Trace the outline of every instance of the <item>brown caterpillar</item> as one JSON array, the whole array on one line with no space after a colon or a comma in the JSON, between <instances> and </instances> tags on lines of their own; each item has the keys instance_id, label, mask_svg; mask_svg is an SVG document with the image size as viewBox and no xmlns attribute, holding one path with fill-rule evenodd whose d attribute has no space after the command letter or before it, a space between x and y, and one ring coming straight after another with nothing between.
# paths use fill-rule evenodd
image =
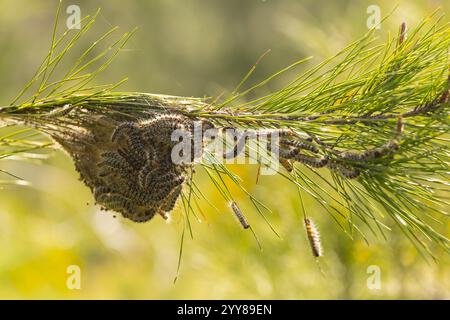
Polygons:
<instances>
[{"instance_id":1,"label":"brown caterpillar","mask_svg":"<svg viewBox=\"0 0 450 320\"><path fill-rule=\"evenodd\" d=\"M369 150L367 150L361 153L351 152L345 152L341 154L342 159L347 159L353 161L363 161L372 160L386 156L390 154L394 151L398 150L398 143L395 141L390 141L381 147Z\"/></svg>"},{"instance_id":2,"label":"brown caterpillar","mask_svg":"<svg viewBox=\"0 0 450 320\"><path fill-rule=\"evenodd\" d=\"M70 104L66 104L66 105L54 109L47 114L47 117L50 118L59 117L63 117L69 114L74 108L78 107Z\"/></svg>"},{"instance_id":3,"label":"brown caterpillar","mask_svg":"<svg viewBox=\"0 0 450 320\"><path fill-rule=\"evenodd\" d=\"M406 22L403 22L400 27L399 35L398 40L397 47L401 46L407 38L407 26Z\"/></svg>"},{"instance_id":4,"label":"brown caterpillar","mask_svg":"<svg viewBox=\"0 0 450 320\"><path fill-rule=\"evenodd\" d=\"M403 132L404 127L401 115L397 121L395 137L380 147L371 149L361 152L344 152L339 155L343 159L354 161L365 161L372 160L386 156L390 155L399 149L399 140Z\"/></svg>"},{"instance_id":5,"label":"brown caterpillar","mask_svg":"<svg viewBox=\"0 0 450 320\"><path fill-rule=\"evenodd\" d=\"M299 139L297 140L286 139L282 139L281 141L280 139L280 144L292 147L300 151L301 149L310 151L314 153L318 153L319 151L317 147L313 145L312 145L310 140L307 140L303 141Z\"/></svg>"},{"instance_id":6,"label":"brown caterpillar","mask_svg":"<svg viewBox=\"0 0 450 320\"><path fill-rule=\"evenodd\" d=\"M167 196L166 202L161 208L162 211L166 212L170 212L175 206L177 200L182 190L182 186L180 185L173 189L172 191L168 197Z\"/></svg>"},{"instance_id":7,"label":"brown caterpillar","mask_svg":"<svg viewBox=\"0 0 450 320\"><path fill-rule=\"evenodd\" d=\"M119 154L114 152L109 151L102 154L101 153L102 161L97 164L99 168L99 176L104 177L110 174L114 173L125 174L129 174L133 170L128 164L124 157Z\"/></svg>"},{"instance_id":8,"label":"brown caterpillar","mask_svg":"<svg viewBox=\"0 0 450 320\"><path fill-rule=\"evenodd\" d=\"M340 174L346 178L351 179L357 178L360 174L360 169L356 168L338 163L335 161L329 161L328 164L328 168L331 170Z\"/></svg>"},{"instance_id":9,"label":"brown caterpillar","mask_svg":"<svg viewBox=\"0 0 450 320\"><path fill-rule=\"evenodd\" d=\"M288 160L284 158L279 158L279 161L282 166L289 172L292 172L293 171L293 167L292 163Z\"/></svg>"},{"instance_id":10,"label":"brown caterpillar","mask_svg":"<svg viewBox=\"0 0 450 320\"><path fill-rule=\"evenodd\" d=\"M324 157L318 158L316 158L301 154L296 154L293 158L294 160L314 168L320 168L325 167L328 163L328 159Z\"/></svg>"},{"instance_id":11,"label":"brown caterpillar","mask_svg":"<svg viewBox=\"0 0 450 320\"><path fill-rule=\"evenodd\" d=\"M234 201L230 201L230 203L229 204L238 220L244 229L248 229L250 226L247 221L245 217L240 209Z\"/></svg>"},{"instance_id":12,"label":"brown caterpillar","mask_svg":"<svg viewBox=\"0 0 450 320\"><path fill-rule=\"evenodd\" d=\"M268 141L267 150L270 150L272 142L271 142L273 134L277 134L282 141L288 141L286 137L290 137L294 135L293 131L289 129L263 129L255 130L251 129L239 130L233 127L226 127L221 130L227 134L233 134L233 143L234 147L231 151L223 153L223 158L227 159L231 159L237 157L244 150L247 143L250 139L259 139L262 137L266 136ZM303 149L311 150L315 147L302 142L297 143L299 144L293 145L299 149L303 146ZM287 142L286 145L290 145Z\"/></svg>"},{"instance_id":13,"label":"brown caterpillar","mask_svg":"<svg viewBox=\"0 0 450 320\"><path fill-rule=\"evenodd\" d=\"M304 220L306 232L309 240L314 257L319 257L323 255L323 251L320 239L320 235L318 230L313 221L309 218L305 218Z\"/></svg>"}]
</instances>

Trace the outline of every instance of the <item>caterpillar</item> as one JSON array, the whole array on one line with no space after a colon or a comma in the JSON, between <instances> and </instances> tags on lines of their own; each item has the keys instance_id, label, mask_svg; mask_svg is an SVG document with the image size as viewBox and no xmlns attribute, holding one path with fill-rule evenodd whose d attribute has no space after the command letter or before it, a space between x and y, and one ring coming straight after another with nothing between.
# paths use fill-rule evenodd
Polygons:
<instances>
[{"instance_id":1,"label":"caterpillar","mask_svg":"<svg viewBox=\"0 0 450 320\"><path fill-rule=\"evenodd\" d=\"M114 210L115 211L124 211L129 214L131 214L133 210L133 206L132 201L128 198L122 195L114 193L110 194L103 194L99 197L99 201L110 209Z\"/></svg>"},{"instance_id":2,"label":"caterpillar","mask_svg":"<svg viewBox=\"0 0 450 320\"><path fill-rule=\"evenodd\" d=\"M332 160L328 162L328 168L333 171L336 172L349 179L353 179L358 177L360 174L360 169L349 166L346 166L335 161Z\"/></svg>"},{"instance_id":3,"label":"caterpillar","mask_svg":"<svg viewBox=\"0 0 450 320\"><path fill-rule=\"evenodd\" d=\"M112 190L108 187L104 186L99 186L95 187L93 192L94 196L94 198L98 199L101 195L110 193L111 191Z\"/></svg>"},{"instance_id":4,"label":"caterpillar","mask_svg":"<svg viewBox=\"0 0 450 320\"><path fill-rule=\"evenodd\" d=\"M290 137L294 135L293 131L289 129L275 129L245 130L239 131L238 129L231 127L227 127L222 129L226 134L232 133L234 141L233 142L234 146L233 150L228 152L224 152L223 158L227 159L231 159L236 157L241 154L242 151L245 150L245 146L250 139L261 139L262 136L266 136L268 141L267 146L267 150L271 149L273 134L278 134L280 138L284 141L289 141L284 137ZM304 149L310 150L311 146L304 143L305 146ZM294 145L300 148L300 142L299 145ZM294 152L296 150L291 150Z\"/></svg>"},{"instance_id":5,"label":"caterpillar","mask_svg":"<svg viewBox=\"0 0 450 320\"><path fill-rule=\"evenodd\" d=\"M406 22L403 22L400 27L399 35L398 39L398 43L397 46L401 46L407 38L407 26Z\"/></svg>"},{"instance_id":6,"label":"caterpillar","mask_svg":"<svg viewBox=\"0 0 450 320\"><path fill-rule=\"evenodd\" d=\"M166 174L161 177L161 181L158 181L159 177L151 187L152 188L151 199L155 201L161 201L169 196L173 189L177 187L183 183L186 178L182 175L176 174L172 172Z\"/></svg>"},{"instance_id":7,"label":"caterpillar","mask_svg":"<svg viewBox=\"0 0 450 320\"><path fill-rule=\"evenodd\" d=\"M365 161L372 160L383 157L390 154L394 151L398 150L398 143L395 141L390 141L381 147L369 150L367 150L361 153L351 152L345 152L341 154L341 158L349 160L354 161Z\"/></svg>"},{"instance_id":8,"label":"caterpillar","mask_svg":"<svg viewBox=\"0 0 450 320\"><path fill-rule=\"evenodd\" d=\"M352 161L361 161L359 162L365 161L372 160L383 157L389 155L393 155L391 154L399 149L399 140L403 132L404 127L401 115L397 121L395 137L380 147L371 149L361 152L344 152L340 154L340 158Z\"/></svg>"},{"instance_id":9,"label":"caterpillar","mask_svg":"<svg viewBox=\"0 0 450 320\"><path fill-rule=\"evenodd\" d=\"M226 131L226 133L241 131L242 131L242 133L251 137L262 136L267 136L268 139L272 138L273 133L274 134L278 134L280 138L281 137L289 137L294 135L296 133L290 129L248 129L240 130L236 128L232 127L224 127L223 126L222 131Z\"/></svg>"},{"instance_id":10,"label":"caterpillar","mask_svg":"<svg viewBox=\"0 0 450 320\"><path fill-rule=\"evenodd\" d=\"M318 153L319 151L317 147L311 144L311 141L306 140L307 142L299 140L294 140L282 139L280 142L281 145L284 145L293 147L296 149L302 149L310 151L314 153Z\"/></svg>"},{"instance_id":11,"label":"caterpillar","mask_svg":"<svg viewBox=\"0 0 450 320\"><path fill-rule=\"evenodd\" d=\"M234 130L232 138L233 138L233 149L227 152L224 149L223 158L226 159L231 159L235 158L239 155L244 151L245 153L245 147L247 143L250 138L254 139L257 137L255 136L253 131L251 131L245 130L244 132L240 132L236 130ZM227 133L231 132L231 130L226 130Z\"/></svg>"},{"instance_id":12,"label":"caterpillar","mask_svg":"<svg viewBox=\"0 0 450 320\"><path fill-rule=\"evenodd\" d=\"M182 130L192 135L192 126L189 122L187 118L176 114L163 114L146 121L140 122L139 125L143 132L146 139L149 140L150 144L155 143L160 143L166 146L171 147L173 143L171 140L171 134L176 130Z\"/></svg>"},{"instance_id":13,"label":"caterpillar","mask_svg":"<svg viewBox=\"0 0 450 320\"><path fill-rule=\"evenodd\" d=\"M47 117L49 118L58 117L62 117L68 115L73 109L77 107L76 105L66 104L64 106L56 108L48 112Z\"/></svg>"},{"instance_id":14,"label":"caterpillar","mask_svg":"<svg viewBox=\"0 0 450 320\"><path fill-rule=\"evenodd\" d=\"M165 202L161 208L160 209L165 212L169 212L174 208L178 198L181 193L182 189L182 185L180 185L173 189L172 191L168 196L165 201Z\"/></svg>"},{"instance_id":15,"label":"caterpillar","mask_svg":"<svg viewBox=\"0 0 450 320\"><path fill-rule=\"evenodd\" d=\"M126 176L133 170L123 156L115 152L110 151L100 154L103 160L96 165L99 167L99 176L102 177L106 176L110 174L115 173Z\"/></svg>"},{"instance_id":16,"label":"caterpillar","mask_svg":"<svg viewBox=\"0 0 450 320\"><path fill-rule=\"evenodd\" d=\"M306 232L309 240L314 257L319 257L323 255L323 251L320 239L320 235L318 230L311 218L305 218L304 220Z\"/></svg>"},{"instance_id":17,"label":"caterpillar","mask_svg":"<svg viewBox=\"0 0 450 320\"><path fill-rule=\"evenodd\" d=\"M250 226L247 221L245 217L240 209L234 201L232 201L231 200L230 205L235 215L240 223L244 229L248 229Z\"/></svg>"},{"instance_id":18,"label":"caterpillar","mask_svg":"<svg viewBox=\"0 0 450 320\"><path fill-rule=\"evenodd\" d=\"M120 138L125 137L130 140L130 139L135 138L139 131L134 122L124 122L115 128L115 129L111 135L111 139L110 137L111 142L115 142L119 140Z\"/></svg>"},{"instance_id":19,"label":"caterpillar","mask_svg":"<svg viewBox=\"0 0 450 320\"><path fill-rule=\"evenodd\" d=\"M157 211L157 209L156 204L146 205L145 211L140 210L138 211L121 211L122 215L126 218L131 220L134 222L142 223L147 221L151 219L156 215ZM159 213L162 218L167 219L167 215L165 213L161 212L162 213Z\"/></svg>"},{"instance_id":20,"label":"caterpillar","mask_svg":"<svg viewBox=\"0 0 450 320\"><path fill-rule=\"evenodd\" d=\"M157 168L156 167L149 164L147 164L141 168L138 174L138 184L141 189L144 190L148 189L149 186L148 185L149 183L147 177L153 177L152 175L153 171L157 170Z\"/></svg>"},{"instance_id":21,"label":"caterpillar","mask_svg":"<svg viewBox=\"0 0 450 320\"><path fill-rule=\"evenodd\" d=\"M318 158L316 158L301 154L295 154L293 158L294 160L314 168L320 168L325 167L328 163L328 159L324 157Z\"/></svg>"},{"instance_id":22,"label":"caterpillar","mask_svg":"<svg viewBox=\"0 0 450 320\"><path fill-rule=\"evenodd\" d=\"M279 158L279 161L282 166L289 172L292 172L293 171L293 167L292 163L288 160L283 158Z\"/></svg>"},{"instance_id":23,"label":"caterpillar","mask_svg":"<svg viewBox=\"0 0 450 320\"><path fill-rule=\"evenodd\" d=\"M298 152L298 150L294 149L282 149L278 148L274 151L277 151L280 159L293 159L294 157Z\"/></svg>"},{"instance_id":24,"label":"caterpillar","mask_svg":"<svg viewBox=\"0 0 450 320\"><path fill-rule=\"evenodd\" d=\"M117 153L124 158L127 163L135 170L138 170L144 166L145 166L146 162L146 157L141 153L143 152L139 153L134 149L126 148L121 148L117 150Z\"/></svg>"}]
</instances>

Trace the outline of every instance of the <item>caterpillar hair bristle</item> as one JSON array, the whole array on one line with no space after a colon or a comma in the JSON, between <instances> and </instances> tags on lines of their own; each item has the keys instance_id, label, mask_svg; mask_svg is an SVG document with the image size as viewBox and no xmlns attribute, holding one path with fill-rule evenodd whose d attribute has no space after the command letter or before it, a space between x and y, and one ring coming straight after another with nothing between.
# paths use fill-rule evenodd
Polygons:
<instances>
[{"instance_id":1,"label":"caterpillar hair bristle","mask_svg":"<svg viewBox=\"0 0 450 320\"><path fill-rule=\"evenodd\" d=\"M311 247L314 257L318 257L323 256L323 251L320 239L320 234L314 222L309 218L305 218L304 222L306 231Z\"/></svg>"},{"instance_id":2,"label":"caterpillar hair bristle","mask_svg":"<svg viewBox=\"0 0 450 320\"><path fill-rule=\"evenodd\" d=\"M240 209L234 201L230 201L230 206L238 220L244 229L248 229L250 226L247 221L245 217Z\"/></svg>"}]
</instances>

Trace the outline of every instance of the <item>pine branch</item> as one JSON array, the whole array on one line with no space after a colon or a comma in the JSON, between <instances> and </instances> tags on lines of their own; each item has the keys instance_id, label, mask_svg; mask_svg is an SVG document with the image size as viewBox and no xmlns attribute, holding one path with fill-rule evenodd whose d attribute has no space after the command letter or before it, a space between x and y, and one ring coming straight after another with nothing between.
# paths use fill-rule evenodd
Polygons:
<instances>
[{"instance_id":1,"label":"pine branch","mask_svg":"<svg viewBox=\"0 0 450 320\"><path fill-rule=\"evenodd\" d=\"M166 218L180 195L184 206L188 225L190 212L195 212L192 202L205 196L187 176L194 164L174 165L167 160L171 145L161 132L169 128L183 128L190 132L193 121L200 121L211 128L244 133L262 129L285 134L278 147L282 167L278 173L299 187L301 197L313 197L346 233L352 236L355 231L365 237L360 226L366 226L376 237L383 236L388 229L382 218L387 214L419 249L432 254L429 243L436 243L449 251L449 239L433 227L448 218L449 171L449 106L450 86L449 63L450 25L435 13L428 17L406 36L406 25L402 24L398 37L378 45L373 30L332 57L296 77L291 83L275 92L256 99L246 99L268 83L309 60L304 58L263 81L244 89L255 67L254 65L230 96L220 99L202 99L131 92L114 92L115 88L123 82L98 86L91 85L97 75L107 68L133 33L125 33L94 58L86 59L93 48L112 37L116 28L111 29L85 51L61 79L53 79L54 72L77 42L93 25L98 12L94 16L84 18L84 27L69 40L67 31L58 39L56 20L50 51L35 75L10 105L0 108L0 120L6 124L29 126L48 135L71 155L83 180L103 207L118 211L133 221L146 221L158 213ZM200 165L224 199L236 205L228 186L232 182L248 196L255 208L268 223L269 209L245 190L239 178L216 155L206 152ZM0 136L1 158L49 146L48 142L29 141L25 138L13 140L18 132ZM139 188L161 189L150 197ZM35 90L31 96L23 98L34 86ZM246 147L246 154L251 157L250 147ZM112 190L111 185L127 191ZM265 162L259 155L254 161ZM127 178L116 178L125 172Z\"/></svg>"}]
</instances>

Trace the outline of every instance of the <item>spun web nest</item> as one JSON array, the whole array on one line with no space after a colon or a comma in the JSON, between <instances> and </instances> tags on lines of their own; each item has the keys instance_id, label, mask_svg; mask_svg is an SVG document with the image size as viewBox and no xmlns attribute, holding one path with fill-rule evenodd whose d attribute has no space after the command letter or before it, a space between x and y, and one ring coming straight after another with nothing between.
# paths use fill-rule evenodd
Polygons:
<instances>
[{"instance_id":1,"label":"spun web nest","mask_svg":"<svg viewBox=\"0 0 450 320\"><path fill-rule=\"evenodd\" d=\"M71 157L82 181L89 187L96 201L105 210L110 210L121 213L123 217L136 222L146 222L158 214L166 220L182 191L182 187L189 170L193 166L192 162L174 163L171 158L171 152L176 142L172 141L171 135L174 130L180 130L186 133L188 137L193 139L194 119L182 115L172 111L162 110L151 110L137 114L127 113L112 109L103 114L102 109L83 108L67 105L56 109L44 116L26 118L26 124L33 125L56 141Z\"/></svg>"}]
</instances>

